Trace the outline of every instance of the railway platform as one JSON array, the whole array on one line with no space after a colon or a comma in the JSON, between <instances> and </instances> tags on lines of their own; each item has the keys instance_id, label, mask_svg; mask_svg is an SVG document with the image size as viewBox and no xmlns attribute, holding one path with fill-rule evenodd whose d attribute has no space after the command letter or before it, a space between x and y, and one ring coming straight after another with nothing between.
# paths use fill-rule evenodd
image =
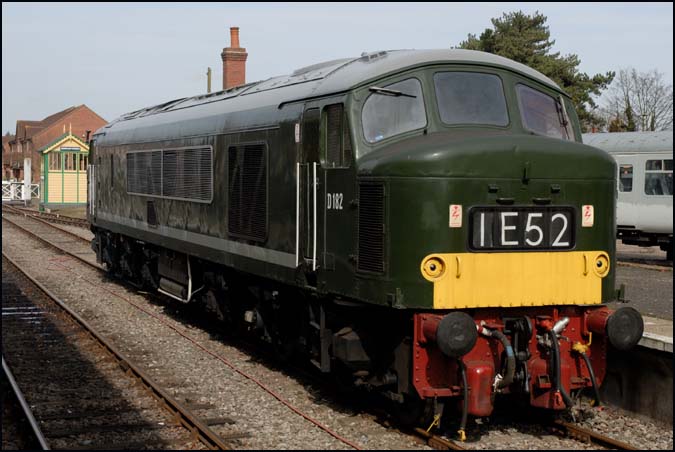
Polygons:
<instances>
[{"instance_id":1,"label":"railway platform","mask_svg":"<svg viewBox=\"0 0 675 452\"><path fill-rule=\"evenodd\" d=\"M673 353L673 320L661 319L655 317L643 316L645 328L644 330L643 337L638 344L640 346L664 352Z\"/></svg>"},{"instance_id":2,"label":"railway platform","mask_svg":"<svg viewBox=\"0 0 675 452\"><path fill-rule=\"evenodd\" d=\"M634 349L627 351L619 351L610 346L608 354L608 364L606 377L600 388L602 399L611 405L661 422L673 423L673 321L649 316L643 314L644 326L643 337Z\"/></svg>"}]
</instances>

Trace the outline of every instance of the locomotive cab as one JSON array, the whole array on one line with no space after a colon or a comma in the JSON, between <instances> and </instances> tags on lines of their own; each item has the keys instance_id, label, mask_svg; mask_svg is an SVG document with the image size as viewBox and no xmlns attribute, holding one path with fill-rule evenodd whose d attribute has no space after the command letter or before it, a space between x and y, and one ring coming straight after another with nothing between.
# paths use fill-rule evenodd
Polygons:
<instances>
[{"instance_id":1,"label":"locomotive cab","mask_svg":"<svg viewBox=\"0 0 675 452\"><path fill-rule=\"evenodd\" d=\"M355 92L351 111L355 126L359 192L357 268L355 289L361 296L380 295L372 302L425 310L413 315L414 330L410 379L419 397L436 401L453 396L468 397L467 412L478 417L491 414L494 393L521 392L533 406L560 410L572 404L569 393L588 387L598 388L605 374L607 337L612 345L621 349L633 347L642 336L642 319L632 307L613 313L601 304L614 299L614 254L615 164L607 153L581 144L579 125L570 98L554 87L505 70L457 64L418 69L375 81Z\"/></svg>"}]
</instances>

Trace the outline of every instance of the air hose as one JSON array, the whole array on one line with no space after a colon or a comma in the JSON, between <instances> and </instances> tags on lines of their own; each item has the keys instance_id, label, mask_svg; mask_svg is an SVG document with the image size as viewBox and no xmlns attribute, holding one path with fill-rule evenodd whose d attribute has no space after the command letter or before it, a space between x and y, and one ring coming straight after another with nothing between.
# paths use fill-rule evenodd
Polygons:
<instances>
[{"instance_id":1,"label":"air hose","mask_svg":"<svg viewBox=\"0 0 675 452\"><path fill-rule=\"evenodd\" d=\"M589 359L587 355L583 352L579 351L578 353L581 355L589 371L590 376L594 392L595 400L595 406L601 406L601 402L599 390L595 376L594 372Z\"/></svg>"},{"instance_id":2,"label":"air hose","mask_svg":"<svg viewBox=\"0 0 675 452\"><path fill-rule=\"evenodd\" d=\"M553 353L552 359L553 363L554 371L554 387L561 395L566 406L568 407L572 407L574 403L570 397L566 392L561 382L561 370L560 355L558 343L557 335L555 331L551 330L548 334L551 340L551 346Z\"/></svg>"},{"instance_id":3,"label":"air hose","mask_svg":"<svg viewBox=\"0 0 675 452\"><path fill-rule=\"evenodd\" d=\"M483 327L481 331L481 334L497 339L501 342L506 352L507 358L506 374L503 379L498 382L497 387L500 389L508 386L513 382L516 366L516 361L513 349L507 337L501 332L495 329L494 330Z\"/></svg>"}]
</instances>

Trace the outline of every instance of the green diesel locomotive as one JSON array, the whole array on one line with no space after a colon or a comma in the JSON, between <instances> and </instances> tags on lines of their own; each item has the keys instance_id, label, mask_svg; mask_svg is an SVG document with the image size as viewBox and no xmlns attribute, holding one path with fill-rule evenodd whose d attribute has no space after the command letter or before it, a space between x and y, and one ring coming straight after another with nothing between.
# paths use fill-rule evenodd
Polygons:
<instances>
[{"instance_id":1,"label":"green diesel locomotive","mask_svg":"<svg viewBox=\"0 0 675 452\"><path fill-rule=\"evenodd\" d=\"M632 307L612 311L602 304L614 299L616 165L607 153L582 144L580 125L570 98L550 79L519 63L487 53L464 50L381 51L315 65L281 76L215 93L180 99L126 114L97 131L91 141L88 214L95 237L92 246L101 262L113 273L145 285L183 303L202 303L208 313L227 322L229 331L255 334L272 345L280 358L297 357L311 361L321 371L387 396L408 414L440 414L446 401L463 399L463 415L489 416L496 393L519 394L533 406L557 410L570 406L572 392L599 385L604 376L608 341L621 350L635 345L642 335L642 318Z\"/></svg>"}]
</instances>

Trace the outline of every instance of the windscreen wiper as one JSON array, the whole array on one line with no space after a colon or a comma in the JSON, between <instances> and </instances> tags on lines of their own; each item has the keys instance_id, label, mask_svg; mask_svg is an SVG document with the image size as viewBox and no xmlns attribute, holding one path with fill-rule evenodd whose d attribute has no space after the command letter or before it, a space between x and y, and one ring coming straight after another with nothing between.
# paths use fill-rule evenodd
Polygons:
<instances>
[{"instance_id":1,"label":"windscreen wiper","mask_svg":"<svg viewBox=\"0 0 675 452\"><path fill-rule=\"evenodd\" d=\"M395 90L377 87L375 86L371 86L370 88L369 86L369 91L384 95L394 96L396 97L403 96L407 97L416 98L417 96L405 93Z\"/></svg>"}]
</instances>

